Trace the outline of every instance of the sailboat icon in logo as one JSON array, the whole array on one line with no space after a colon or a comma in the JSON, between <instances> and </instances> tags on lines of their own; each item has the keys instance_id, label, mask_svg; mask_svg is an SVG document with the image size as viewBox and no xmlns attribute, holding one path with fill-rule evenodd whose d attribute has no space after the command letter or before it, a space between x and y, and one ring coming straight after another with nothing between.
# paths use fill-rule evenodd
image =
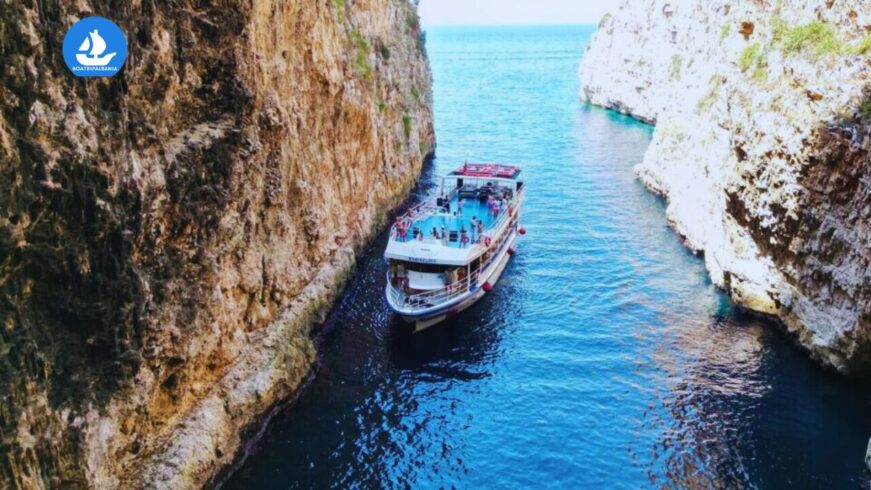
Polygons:
<instances>
[{"instance_id":1,"label":"sailboat icon in logo","mask_svg":"<svg viewBox=\"0 0 871 490\"><path fill-rule=\"evenodd\" d=\"M88 34L79 48L76 58L79 63L84 66L106 66L117 53L115 52L101 56L105 51L107 47L106 43L102 37L98 34L98 30L96 29Z\"/></svg>"}]
</instances>

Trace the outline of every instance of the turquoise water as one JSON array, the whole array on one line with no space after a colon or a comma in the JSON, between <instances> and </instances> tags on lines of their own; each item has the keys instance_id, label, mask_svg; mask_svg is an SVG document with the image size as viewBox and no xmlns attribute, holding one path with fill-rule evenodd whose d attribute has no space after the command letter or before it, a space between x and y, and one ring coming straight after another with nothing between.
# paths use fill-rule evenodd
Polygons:
<instances>
[{"instance_id":1,"label":"turquoise water","mask_svg":"<svg viewBox=\"0 0 871 490\"><path fill-rule=\"evenodd\" d=\"M739 312L707 279L701 260L686 251L665 224L664 204L641 187L631 174L649 142L651 127L578 102L578 61L593 29L588 27L430 29L427 40L434 74L438 153L417 194L418 199L435 191L435 178L464 160L501 160L524 163L528 192L523 223L529 231L495 291L462 315L416 337L403 334L383 298L385 267L382 257L384 235L362 257L356 275L327 321L316 379L295 404L278 413L241 468L226 483L225 488L416 487L502 488L535 487L559 488L742 487L856 488L865 482L862 459L871 429L868 389L819 368L775 326Z\"/></svg>"}]
</instances>

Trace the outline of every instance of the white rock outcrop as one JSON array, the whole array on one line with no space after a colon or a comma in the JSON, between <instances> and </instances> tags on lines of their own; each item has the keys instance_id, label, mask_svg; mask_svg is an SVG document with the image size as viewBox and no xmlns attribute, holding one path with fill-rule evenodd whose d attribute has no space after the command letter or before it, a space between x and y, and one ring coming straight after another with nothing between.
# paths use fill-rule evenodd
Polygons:
<instances>
[{"instance_id":1,"label":"white rock outcrop","mask_svg":"<svg viewBox=\"0 0 871 490\"><path fill-rule=\"evenodd\" d=\"M713 281L745 308L780 318L817 359L844 372L868 371L871 366L871 253L871 91L871 1L845 2L830 0L783 0L765 3L742 0L625 0L603 19L583 59L580 73L583 99L656 124L653 142L635 172L644 184L668 200L667 219L689 247L702 253Z\"/></svg>"}]
</instances>

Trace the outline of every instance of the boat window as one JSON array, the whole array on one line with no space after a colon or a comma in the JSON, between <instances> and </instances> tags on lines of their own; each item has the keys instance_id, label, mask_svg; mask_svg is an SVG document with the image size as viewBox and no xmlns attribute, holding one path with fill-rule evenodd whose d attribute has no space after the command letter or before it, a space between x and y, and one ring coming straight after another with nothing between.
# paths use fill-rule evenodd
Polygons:
<instances>
[{"instance_id":1,"label":"boat window","mask_svg":"<svg viewBox=\"0 0 871 490\"><path fill-rule=\"evenodd\" d=\"M444 265L438 264L426 264L407 262L403 264L406 270L415 272L424 273L442 273L446 271L449 267Z\"/></svg>"}]
</instances>

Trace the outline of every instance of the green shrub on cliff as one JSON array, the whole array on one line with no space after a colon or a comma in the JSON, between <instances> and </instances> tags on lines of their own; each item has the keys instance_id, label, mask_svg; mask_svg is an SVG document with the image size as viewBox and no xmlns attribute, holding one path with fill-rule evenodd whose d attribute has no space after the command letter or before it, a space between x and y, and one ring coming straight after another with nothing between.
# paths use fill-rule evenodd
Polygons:
<instances>
[{"instance_id":1,"label":"green shrub on cliff","mask_svg":"<svg viewBox=\"0 0 871 490\"><path fill-rule=\"evenodd\" d=\"M422 30L419 15L416 9L411 9L407 14L406 21L410 32L416 39L417 48L422 55L426 57L426 32Z\"/></svg>"},{"instance_id":2,"label":"green shrub on cliff","mask_svg":"<svg viewBox=\"0 0 871 490\"><path fill-rule=\"evenodd\" d=\"M773 29L772 34L772 44L779 47L787 55L797 55L803 53L809 53L815 60L828 55L837 55L844 52L844 45L831 24L820 21L814 21L804 25L791 27L782 19L776 17L772 22Z\"/></svg>"},{"instance_id":3,"label":"green shrub on cliff","mask_svg":"<svg viewBox=\"0 0 871 490\"><path fill-rule=\"evenodd\" d=\"M852 46L849 50L851 54L862 55L866 55L871 53L871 34L865 36L859 44Z\"/></svg>"},{"instance_id":4,"label":"green shrub on cliff","mask_svg":"<svg viewBox=\"0 0 871 490\"><path fill-rule=\"evenodd\" d=\"M768 79L768 68L766 64L759 64L753 72L752 77L753 81L760 83L765 83Z\"/></svg>"},{"instance_id":5,"label":"green shrub on cliff","mask_svg":"<svg viewBox=\"0 0 871 490\"><path fill-rule=\"evenodd\" d=\"M759 43L754 43L745 49L740 58L738 63L742 72L747 72L752 69L751 77L753 81L760 83L767 81L768 77L767 50L764 50Z\"/></svg>"},{"instance_id":6,"label":"green shrub on cliff","mask_svg":"<svg viewBox=\"0 0 871 490\"><path fill-rule=\"evenodd\" d=\"M787 55L798 55L804 53L810 54L813 59L817 60L828 55L866 55L871 53L871 34L866 35L857 43L848 45L846 41L839 36L833 25L820 21L815 21L801 26L791 27L783 19L775 18L772 22L773 29L772 34L772 45L779 48Z\"/></svg>"},{"instance_id":7,"label":"green shrub on cliff","mask_svg":"<svg viewBox=\"0 0 871 490\"><path fill-rule=\"evenodd\" d=\"M871 120L871 100L867 100L862 104L861 108L861 112L863 116L866 120Z\"/></svg>"},{"instance_id":8,"label":"green shrub on cliff","mask_svg":"<svg viewBox=\"0 0 871 490\"><path fill-rule=\"evenodd\" d=\"M362 34L358 30L353 30L350 34L352 44L354 45L356 52L353 63L358 72L367 80L371 80L373 72L369 59L371 48L368 42Z\"/></svg>"},{"instance_id":9,"label":"green shrub on cliff","mask_svg":"<svg viewBox=\"0 0 871 490\"><path fill-rule=\"evenodd\" d=\"M743 52L739 60L739 66L742 72L746 72L751 67L757 63L761 57L761 47L759 43L754 43L746 48Z\"/></svg>"},{"instance_id":10,"label":"green shrub on cliff","mask_svg":"<svg viewBox=\"0 0 871 490\"><path fill-rule=\"evenodd\" d=\"M672 56L671 71L671 75L672 79L680 81L681 76L681 72L683 60L680 54L676 54Z\"/></svg>"},{"instance_id":11,"label":"green shrub on cliff","mask_svg":"<svg viewBox=\"0 0 871 490\"><path fill-rule=\"evenodd\" d=\"M722 76L718 75L714 75L710 78L707 93L697 102L697 113L701 114L711 109L716 102L724 80Z\"/></svg>"},{"instance_id":12,"label":"green shrub on cliff","mask_svg":"<svg viewBox=\"0 0 871 490\"><path fill-rule=\"evenodd\" d=\"M333 0L334 6L336 10L337 19L340 24L345 22L346 14L346 0Z\"/></svg>"},{"instance_id":13,"label":"green shrub on cliff","mask_svg":"<svg viewBox=\"0 0 871 490\"><path fill-rule=\"evenodd\" d=\"M406 139L409 139L411 134L412 128L412 122L411 118L408 114L404 114L402 119L404 132Z\"/></svg>"},{"instance_id":14,"label":"green shrub on cliff","mask_svg":"<svg viewBox=\"0 0 871 490\"><path fill-rule=\"evenodd\" d=\"M783 45L783 51L787 54L797 54L805 50L809 50L816 59L829 54L837 54L841 53L843 46L834 29L831 25L820 21L816 21L808 24L787 30L784 34Z\"/></svg>"}]
</instances>

